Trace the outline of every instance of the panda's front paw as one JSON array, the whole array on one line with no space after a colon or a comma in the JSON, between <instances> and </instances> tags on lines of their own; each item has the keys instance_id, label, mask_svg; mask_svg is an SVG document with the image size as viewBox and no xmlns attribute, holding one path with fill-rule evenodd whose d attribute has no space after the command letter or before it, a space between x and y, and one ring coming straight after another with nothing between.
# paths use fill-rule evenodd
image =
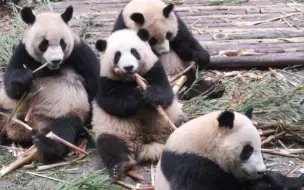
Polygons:
<instances>
[{"instance_id":1,"label":"panda's front paw","mask_svg":"<svg viewBox=\"0 0 304 190\"><path fill-rule=\"evenodd\" d=\"M149 104L159 105L163 105L164 103L164 101L161 93L158 92L156 88L152 86L148 86L146 89L146 90L143 91L143 95L142 95L145 102Z\"/></svg>"},{"instance_id":2,"label":"panda's front paw","mask_svg":"<svg viewBox=\"0 0 304 190\"><path fill-rule=\"evenodd\" d=\"M25 68L24 69L20 69L13 71L12 76L11 74L11 79L10 83L12 86L16 86L22 88L23 90L27 90L31 87L33 79L33 74L32 70Z\"/></svg>"},{"instance_id":3,"label":"panda's front paw","mask_svg":"<svg viewBox=\"0 0 304 190\"><path fill-rule=\"evenodd\" d=\"M68 152L68 148L64 145L49 138L42 134L37 134L33 135L33 142L36 147L37 147L38 151L38 160L45 164L50 164L59 161L61 161L63 158Z\"/></svg>"},{"instance_id":4,"label":"panda's front paw","mask_svg":"<svg viewBox=\"0 0 304 190\"><path fill-rule=\"evenodd\" d=\"M118 180L122 178L125 173L127 173L127 172L135 167L136 163L135 161L123 161L125 162L120 162L116 164L115 164L111 167L109 173L110 171L110 177L114 180Z\"/></svg>"},{"instance_id":5,"label":"panda's front paw","mask_svg":"<svg viewBox=\"0 0 304 190\"><path fill-rule=\"evenodd\" d=\"M208 53L200 52L195 52L194 54L193 52L194 60L197 64L198 66L198 70L201 71L204 67L210 63L210 55Z\"/></svg>"}]
</instances>

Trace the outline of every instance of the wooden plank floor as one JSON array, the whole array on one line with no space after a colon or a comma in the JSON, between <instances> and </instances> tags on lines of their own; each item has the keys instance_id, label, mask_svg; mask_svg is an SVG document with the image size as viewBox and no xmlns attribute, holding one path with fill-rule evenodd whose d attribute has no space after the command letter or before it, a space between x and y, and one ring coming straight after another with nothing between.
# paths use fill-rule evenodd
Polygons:
<instances>
[{"instance_id":1,"label":"wooden plank floor","mask_svg":"<svg viewBox=\"0 0 304 190\"><path fill-rule=\"evenodd\" d=\"M271 54L283 59L289 57L295 58L304 62L304 3L296 3L292 0L249 0L244 3L235 5L231 4L225 5L211 6L213 1L201 0L185 0L183 5L176 5L175 9L201 44L209 51L212 56L217 56L221 50L226 50L237 49L253 51L261 53L266 53L271 59ZM57 12L63 11L69 5L74 5L74 18L71 22L71 26L82 34L87 42L94 48L94 44L98 38L106 38L109 34L120 11L130 0L73 0L68 2L62 2L52 3L53 10ZM249 8L257 8L261 11L252 14L248 13ZM214 39L216 35L225 35L225 39L218 40ZM43 6L37 12L49 10L48 6Z\"/></svg>"}]
</instances>

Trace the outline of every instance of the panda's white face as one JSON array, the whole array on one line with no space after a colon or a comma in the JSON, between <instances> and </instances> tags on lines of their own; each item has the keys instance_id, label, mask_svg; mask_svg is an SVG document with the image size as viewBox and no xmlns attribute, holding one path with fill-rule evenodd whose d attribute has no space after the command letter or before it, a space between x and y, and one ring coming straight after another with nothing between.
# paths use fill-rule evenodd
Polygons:
<instances>
[{"instance_id":1,"label":"panda's white face","mask_svg":"<svg viewBox=\"0 0 304 190\"><path fill-rule=\"evenodd\" d=\"M70 28L61 18L60 14L52 13L44 13L37 15L34 24L28 26L23 39L27 52L37 61L41 62L43 64L48 62L49 69L53 70L58 69L63 62L71 53L73 49L75 37Z\"/></svg>"},{"instance_id":2,"label":"panda's white face","mask_svg":"<svg viewBox=\"0 0 304 190\"><path fill-rule=\"evenodd\" d=\"M234 127L231 134L226 137L226 140L224 140L224 146L226 146L232 157L235 161L232 168L230 168L232 173L239 179L253 179L261 177L266 168L265 164L264 164L261 152L261 141L258 132L252 123L250 119L243 115L235 113L235 117L241 118L243 119L239 119L240 123L235 119ZM233 130L238 130L234 132Z\"/></svg>"},{"instance_id":3,"label":"panda's white face","mask_svg":"<svg viewBox=\"0 0 304 190\"><path fill-rule=\"evenodd\" d=\"M120 30L115 32L110 35L106 41L106 49L102 52L100 61L101 65L101 75L106 76L111 78L114 77L113 72L114 68L118 67L122 71L125 73L132 73L137 72L142 74L149 70L153 66L157 60L156 55L152 51L148 43L141 40L137 35L137 31L130 30L124 29L126 30Z\"/></svg>"}]
</instances>

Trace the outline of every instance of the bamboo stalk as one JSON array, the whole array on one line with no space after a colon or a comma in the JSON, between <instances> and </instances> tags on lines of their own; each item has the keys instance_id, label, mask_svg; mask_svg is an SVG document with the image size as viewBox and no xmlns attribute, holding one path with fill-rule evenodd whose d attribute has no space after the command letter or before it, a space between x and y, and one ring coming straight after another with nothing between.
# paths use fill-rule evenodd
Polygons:
<instances>
[{"instance_id":1,"label":"bamboo stalk","mask_svg":"<svg viewBox=\"0 0 304 190\"><path fill-rule=\"evenodd\" d=\"M176 127L172 121L170 119L164 110L161 106L157 105L156 107L155 105L156 109L161 116L166 120L167 120L168 124L169 124L171 129L174 130L176 129ZM137 83L141 88L146 89L147 87L147 86L143 80L140 78L142 78L139 74L135 73L134 72L134 76Z\"/></svg>"},{"instance_id":2,"label":"bamboo stalk","mask_svg":"<svg viewBox=\"0 0 304 190\"><path fill-rule=\"evenodd\" d=\"M195 66L195 64L193 61L190 66L189 66L179 73L174 76L170 79L170 84L174 83L174 82L186 73L193 67Z\"/></svg>"},{"instance_id":3,"label":"bamboo stalk","mask_svg":"<svg viewBox=\"0 0 304 190\"><path fill-rule=\"evenodd\" d=\"M172 89L174 94L177 94L180 89L185 83L187 80L187 76L183 75L183 77L182 75L174 85Z\"/></svg>"},{"instance_id":4,"label":"bamboo stalk","mask_svg":"<svg viewBox=\"0 0 304 190\"><path fill-rule=\"evenodd\" d=\"M134 170L131 170L127 172L127 175L135 179L139 180L144 181L144 177L138 173L138 172Z\"/></svg>"},{"instance_id":5,"label":"bamboo stalk","mask_svg":"<svg viewBox=\"0 0 304 190\"><path fill-rule=\"evenodd\" d=\"M58 136L51 131L52 132L50 132L45 136L51 138L53 140L61 143L76 151L80 152L86 155L88 155L88 153L80 148L72 144Z\"/></svg>"},{"instance_id":6,"label":"bamboo stalk","mask_svg":"<svg viewBox=\"0 0 304 190\"><path fill-rule=\"evenodd\" d=\"M277 155L287 157L299 158L297 157L299 156L291 154L287 153L284 153L270 149L261 149L263 153L272 154L273 155Z\"/></svg>"},{"instance_id":7,"label":"bamboo stalk","mask_svg":"<svg viewBox=\"0 0 304 190\"><path fill-rule=\"evenodd\" d=\"M27 151L25 152L17 158L17 160L11 163L9 166L2 168L0 173L1 177L20 167L28 163L34 159L37 154L36 155L37 149L37 148L33 147L35 148L30 149L30 151Z\"/></svg>"},{"instance_id":8,"label":"bamboo stalk","mask_svg":"<svg viewBox=\"0 0 304 190\"><path fill-rule=\"evenodd\" d=\"M60 182L65 183L65 181L55 178L47 176L40 174L39 174L32 172L27 171L26 173L37 176L48 179Z\"/></svg>"}]
</instances>

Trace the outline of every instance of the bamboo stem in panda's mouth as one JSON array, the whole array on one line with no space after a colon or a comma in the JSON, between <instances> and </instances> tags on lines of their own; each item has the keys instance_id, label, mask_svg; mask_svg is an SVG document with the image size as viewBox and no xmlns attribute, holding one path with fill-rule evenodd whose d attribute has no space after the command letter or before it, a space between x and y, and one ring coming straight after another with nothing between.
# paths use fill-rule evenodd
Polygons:
<instances>
[{"instance_id":1,"label":"bamboo stem in panda's mouth","mask_svg":"<svg viewBox=\"0 0 304 190\"><path fill-rule=\"evenodd\" d=\"M174 130L176 129L176 127L175 125L170 119L163 108L159 105L154 105L159 114L167 121L171 129ZM133 77L137 83L141 88L145 90L147 87L147 83L146 85L147 81L144 78L137 73L135 73L134 72ZM116 68L114 68L114 72L117 74L121 74L125 72L121 71L121 70L122 69Z\"/></svg>"}]
</instances>

